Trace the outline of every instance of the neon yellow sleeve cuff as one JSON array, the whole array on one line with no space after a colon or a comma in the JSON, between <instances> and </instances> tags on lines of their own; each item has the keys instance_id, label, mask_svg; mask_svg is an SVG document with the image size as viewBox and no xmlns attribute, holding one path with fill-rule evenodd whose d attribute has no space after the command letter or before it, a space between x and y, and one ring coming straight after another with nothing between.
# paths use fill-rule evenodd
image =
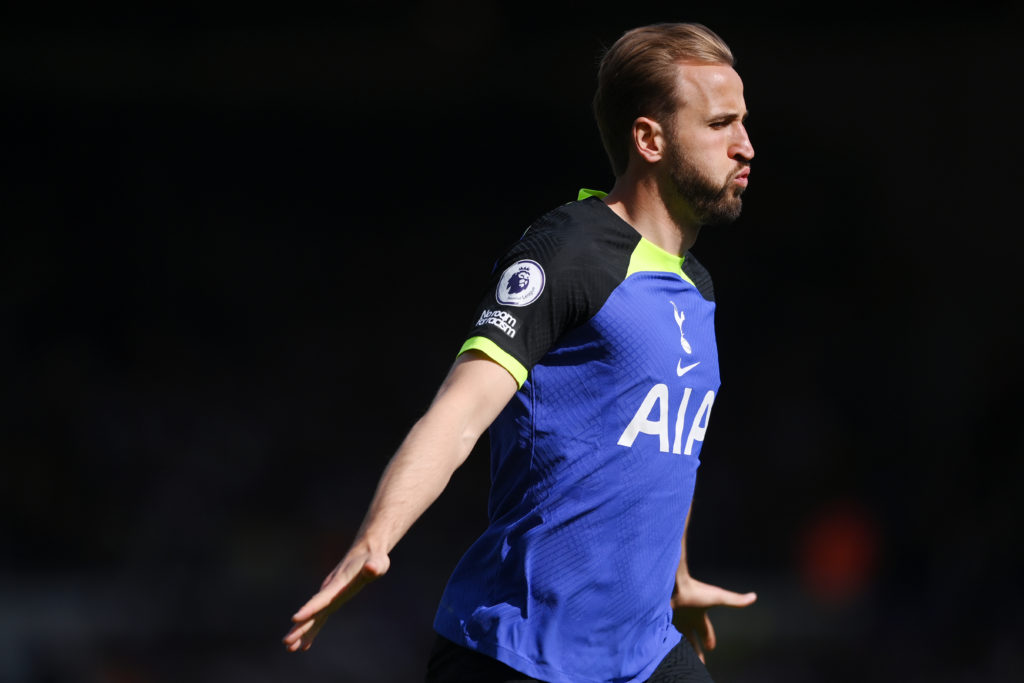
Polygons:
<instances>
[{"instance_id":1,"label":"neon yellow sleeve cuff","mask_svg":"<svg viewBox=\"0 0 1024 683\"><path fill-rule=\"evenodd\" d=\"M528 370L520 362L489 339L481 336L475 336L467 340L456 355L460 355L470 350L475 350L483 353L510 373L516 381L520 389L528 377Z\"/></svg>"}]
</instances>

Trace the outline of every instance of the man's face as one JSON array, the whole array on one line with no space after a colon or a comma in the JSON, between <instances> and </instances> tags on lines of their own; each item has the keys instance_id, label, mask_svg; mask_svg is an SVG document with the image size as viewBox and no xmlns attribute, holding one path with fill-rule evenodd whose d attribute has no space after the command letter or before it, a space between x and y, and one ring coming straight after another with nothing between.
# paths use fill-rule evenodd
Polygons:
<instances>
[{"instance_id":1,"label":"man's face","mask_svg":"<svg viewBox=\"0 0 1024 683\"><path fill-rule=\"evenodd\" d=\"M670 125L665 126L667 171L671 190L677 195L667 203L674 204L676 198L684 201L700 225L732 222L739 216L742 205L741 195L747 186L750 162L755 154L744 126L747 111L745 106L742 82L733 68L724 65L686 64L680 66L677 95L682 103Z\"/></svg>"}]
</instances>

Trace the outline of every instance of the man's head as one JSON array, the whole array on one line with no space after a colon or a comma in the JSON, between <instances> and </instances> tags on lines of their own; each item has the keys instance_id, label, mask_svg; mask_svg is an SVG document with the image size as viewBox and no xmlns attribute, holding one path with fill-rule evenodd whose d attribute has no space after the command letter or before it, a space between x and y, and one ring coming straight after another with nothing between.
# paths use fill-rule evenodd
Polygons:
<instances>
[{"instance_id":1,"label":"man's head","mask_svg":"<svg viewBox=\"0 0 1024 683\"><path fill-rule=\"evenodd\" d=\"M632 164L658 175L666 204L681 202L700 224L728 221L738 216L750 160L754 154L743 124L746 115L742 82L733 68L734 60L729 47L715 34L700 24L660 24L634 29L623 35L606 53L600 64L594 110L602 138L616 177L624 176Z\"/></svg>"},{"instance_id":2,"label":"man's head","mask_svg":"<svg viewBox=\"0 0 1024 683\"><path fill-rule=\"evenodd\" d=\"M677 90L678 65L685 62L734 66L734 59L730 49L716 34L700 24L674 23L658 24L632 29L619 38L604 55L599 66L597 91L592 105L604 145L615 175L620 176L625 172L628 162L632 123L640 116L649 117L664 124L679 106Z\"/></svg>"}]
</instances>

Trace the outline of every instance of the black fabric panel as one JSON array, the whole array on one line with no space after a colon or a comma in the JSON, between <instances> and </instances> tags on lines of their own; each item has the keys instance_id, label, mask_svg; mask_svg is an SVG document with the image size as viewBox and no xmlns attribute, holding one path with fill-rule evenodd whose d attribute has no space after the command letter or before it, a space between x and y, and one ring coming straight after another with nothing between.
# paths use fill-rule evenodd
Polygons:
<instances>
[{"instance_id":1,"label":"black fabric panel","mask_svg":"<svg viewBox=\"0 0 1024 683\"><path fill-rule=\"evenodd\" d=\"M682 268L683 272L691 279L704 299L708 301L715 301L713 285L710 273L705 269L691 252L687 252Z\"/></svg>"},{"instance_id":2,"label":"black fabric panel","mask_svg":"<svg viewBox=\"0 0 1024 683\"><path fill-rule=\"evenodd\" d=\"M564 333L587 321L599 311L611 293L624 280L632 252L641 237L598 199L591 198L558 207L535 222L496 264L489 286L476 310L468 337L481 336L491 340L529 369L545 354ZM502 304L497 297L498 288L509 291L509 280L516 277L506 273L508 268L525 260L534 261L543 268L545 285L538 299L522 306Z\"/></svg>"},{"instance_id":3,"label":"black fabric panel","mask_svg":"<svg viewBox=\"0 0 1024 683\"><path fill-rule=\"evenodd\" d=\"M437 636L427 667L426 683L525 683L539 680L521 673L494 659L451 642L441 636ZM685 636L665 657L645 683L714 683L707 670Z\"/></svg>"},{"instance_id":4,"label":"black fabric panel","mask_svg":"<svg viewBox=\"0 0 1024 683\"><path fill-rule=\"evenodd\" d=\"M686 638L684 637L666 656L652 675L647 679L647 683L714 683L709 673Z\"/></svg>"},{"instance_id":5,"label":"black fabric panel","mask_svg":"<svg viewBox=\"0 0 1024 683\"><path fill-rule=\"evenodd\" d=\"M525 683L539 680L517 671L497 660L456 644L440 636L437 636L427 667L426 683Z\"/></svg>"}]
</instances>

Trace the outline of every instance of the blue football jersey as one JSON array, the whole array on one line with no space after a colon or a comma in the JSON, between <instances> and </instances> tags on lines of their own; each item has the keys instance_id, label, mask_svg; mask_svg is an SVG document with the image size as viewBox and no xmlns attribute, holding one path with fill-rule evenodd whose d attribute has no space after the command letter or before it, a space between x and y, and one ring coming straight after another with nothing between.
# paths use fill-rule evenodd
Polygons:
<instances>
[{"instance_id":1,"label":"blue football jersey","mask_svg":"<svg viewBox=\"0 0 1024 683\"><path fill-rule=\"evenodd\" d=\"M681 638L671 623L670 600L701 450L720 379L714 329L714 300L710 278L692 256L670 255L645 239L595 196L556 209L537 221L499 262L463 350L476 349L506 367L521 387L490 428L492 485L489 501L489 526L458 563L445 590L434 625L442 636L543 680L577 683L643 681Z\"/></svg>"}]
</instances>

